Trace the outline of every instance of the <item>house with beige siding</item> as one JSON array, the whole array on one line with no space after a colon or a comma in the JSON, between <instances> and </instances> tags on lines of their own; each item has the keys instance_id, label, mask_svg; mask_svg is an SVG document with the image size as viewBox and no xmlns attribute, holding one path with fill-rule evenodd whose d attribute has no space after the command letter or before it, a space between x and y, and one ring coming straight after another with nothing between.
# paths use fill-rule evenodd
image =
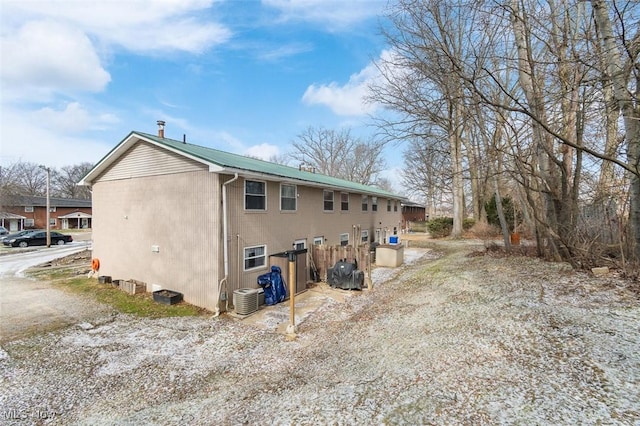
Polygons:
<instances>
[{"instance_id":1,"label":"house with beige siding","mask_svg":"<svg viewBox=\"0 0 640 426\"><path fill-rule=\"evenodd\" d=\"M269 271L271 254L309 247L313 244L356 245L365 242L386 242L389 236L400 231L402 197L376 188L300 169L233 154L164 137L163 127L156 135L133 131L108 153L82 180L81 184L91 186L93 207L93 257L100 259L100 274L117 279L135 279L146 283L148 291L162 288L182 292L186 302L217 312L228 306L225 302L238 288L258 288L257 277Z\"/></svg>"}]
</instances>

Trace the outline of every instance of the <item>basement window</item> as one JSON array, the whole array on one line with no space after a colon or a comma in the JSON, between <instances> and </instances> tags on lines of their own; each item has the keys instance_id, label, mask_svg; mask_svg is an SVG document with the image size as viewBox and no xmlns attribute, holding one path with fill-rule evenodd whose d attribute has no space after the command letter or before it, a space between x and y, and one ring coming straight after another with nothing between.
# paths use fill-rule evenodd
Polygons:
<instances>
[{"instance_id":1,"label":"basement window","mask_svg":"<svg viewBox=\"0 0 640 426\"><path fill-rule=\"evenodd\" d=\"M347 246L349 242L349 234L347 233L342 233L344 234L340 234L339 239L340 237L340 245L343 246Z\"/></svg>"},{"instance_id":2,"label":"basement window","mask_svg":"<svg viewBox=\"0 0 640 426\"><path fill-rule=\"evenodd\" d=\"M369 234L368 230L362 230L361 233L361 242L365 243L368 242L369 236Z\"/></svg>"},{"instance_id":3,"label":"basement window","mask_svg":"<svg viewBox=\"0 0 640 426\"><path fill-rule=\"evenodd\" d=\"M258 246L248 247L244 249L244 270L246 271L263 267L266 265L266 245L262 245Z\"/></svg>"}]
</instances>

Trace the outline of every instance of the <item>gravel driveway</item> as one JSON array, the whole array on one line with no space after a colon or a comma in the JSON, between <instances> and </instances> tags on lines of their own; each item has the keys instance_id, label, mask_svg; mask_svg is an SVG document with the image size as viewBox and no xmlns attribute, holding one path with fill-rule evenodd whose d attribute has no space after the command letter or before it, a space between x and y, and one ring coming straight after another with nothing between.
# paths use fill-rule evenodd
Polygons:
<instances>
[{"instance_id":1,"label":"gravel driveway","mask_svg":"<svg viewBox=\"0 0 640 426\"><path fill-rule=\"evenodd\" d=\"M406 252L414 262L396 269L377 268L374 274L375 290L355 293L344 302L327 303L300 325L298 338L290 342L282 335L228 318L191 318L139 319L124 315L106 316L96 321L4 344L0 353L0 408L4 424L251 424L611 424L630 425L640 423L640 305L638 287L612 277L597 278L571 271L567 266L520 257L465 256L470 250L466 244L445 243L444 250L410 249Z\"/></svg>"}]
</instances>

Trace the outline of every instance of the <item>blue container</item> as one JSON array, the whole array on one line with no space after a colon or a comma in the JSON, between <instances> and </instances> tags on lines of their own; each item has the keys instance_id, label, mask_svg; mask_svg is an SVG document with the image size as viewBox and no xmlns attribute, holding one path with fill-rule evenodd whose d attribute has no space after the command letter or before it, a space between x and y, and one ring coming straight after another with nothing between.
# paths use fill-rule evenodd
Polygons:
<instances>
[{"instance_id":1,"label":"blue container","mask_svg":"<svg viewBox=\"0 0 640 426\"><path fill-rule=\"evenodd\" d=\"M389 237L389 244L398 244L398 236L396 235Z\"/></svg>"}]
</instances>

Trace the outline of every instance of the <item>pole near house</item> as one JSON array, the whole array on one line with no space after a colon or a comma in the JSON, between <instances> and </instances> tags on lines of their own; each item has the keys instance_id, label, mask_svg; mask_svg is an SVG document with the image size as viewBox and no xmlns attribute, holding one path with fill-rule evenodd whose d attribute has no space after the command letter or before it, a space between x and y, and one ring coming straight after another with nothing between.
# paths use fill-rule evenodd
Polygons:
<instances>
[{"instance_id":1,"label":"pole near house","mask_svg":"<svg viewBox=\"0 0 640 426\"><path fill-rule=\"evenodd\" d=\"M286 329L287 334L291 335L295 335L297 332L297 328L295 324L295 291L296 287L295 283L296 271L295 272L296 266L296 253L292 251L288 252L289 268L289 282L290 304L290 322Z\"/></svg>"},{"instance_id":2,"label":"pole near house","mask_svg":"<svg viewBox=\"0 0 640 426\"><path fill-rule=\"evenodd\" d=\"M51 244L50 221L50 168L41 165L40 168L44 169L47 173L46 190L46 248L50 248Z\"/></svg>"}]
</instances>

